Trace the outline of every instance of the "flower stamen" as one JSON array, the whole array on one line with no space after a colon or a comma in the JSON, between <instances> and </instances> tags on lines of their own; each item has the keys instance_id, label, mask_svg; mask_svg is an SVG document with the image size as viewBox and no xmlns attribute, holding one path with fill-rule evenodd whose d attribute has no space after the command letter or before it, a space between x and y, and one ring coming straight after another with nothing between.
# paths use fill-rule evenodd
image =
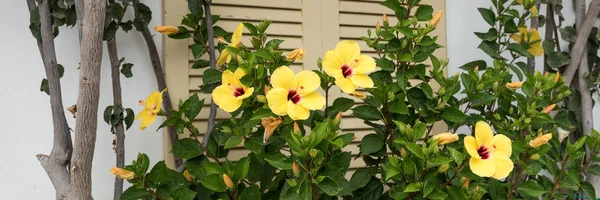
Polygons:
<instances>
[{"instance_id":1,"label":"flower stamen","mask_svg":"<svg viewBox=\"0 0 600 200\"><path fill-rule=\"evenodd\" d=\"M239 88L235 88L233 93L234 97L236 97L244 95L245 93L244 89L241 87L237 87Z\"/></svg>"}]
</instances>

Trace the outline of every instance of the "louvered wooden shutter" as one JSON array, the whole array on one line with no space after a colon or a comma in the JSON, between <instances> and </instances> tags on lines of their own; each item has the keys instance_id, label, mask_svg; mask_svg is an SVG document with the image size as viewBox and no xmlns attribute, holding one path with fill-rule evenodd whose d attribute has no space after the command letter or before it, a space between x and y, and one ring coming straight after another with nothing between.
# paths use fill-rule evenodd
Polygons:
<instances>
[{"instance_id":1,"label":"louvered wooden shutter","mask_svg":"<svg viewBox=\"0 0 600 200\"><path fill-rule=\"evenodd\" d=\"M367 34L367 29L374 29L377 21L381 21L383 12L387 14L391 24L395 24L397 20L389 9L378 4L384 0L227 0L213 0L211 7L214 15L220 15L220 19L217 25L228 31L233 31L239 22L247 22L256 23L266 19L272 22L267 32L270 39L276 38L285 40L280 47L287 51L302 47L306 50L304 61L291 66L294 71L317 69L316 60L323 55L325 51L333 49L339 40L356 40L360 45L364 53L372 56L376 55L359 37ZM187 99L191 94L198 93L201 98L205 98L205 106L194 123L201 132L206 131L207 119L209 111L210 95L199 93L198 87L201 83L203 70L191 69L193 57L188 47L193 41L177 40L165 38L165 63L168 88L175 107L179 99ZM344 132L354 132L357 139L344 150L351 151L353 156L359 153L358 145L363 137L373 131L359 119L352 116L350 111L345 113L342 122L342 128ZM188 13L186 0L165 1L165 8L164 20L166 25L179 25L181 17ZM434 34L439 35L438 42L441 46L445 46L445 20L443 16ZM229 160L235 161L249 153L241 148L230 150ZM165 135L165 158L169 166L173 167L170 143ZM435 11L445 8L445 0L423 0L423 3L433 5ZM336 97L343 96L353 98L340 92L338 87L334 87L330 96L330 104ZM355 169L365 166L361 159L356 159L351 162L351 169ZM218 110L216 119L226 119L231 116L222 110ZM434 53L439 58L446 58L446 49L440 49ZM242 42L249 46L250 35L245 30ZM434 129L443 130L444 126L438 126ZM356 100L358 104L363 102Z\"/></svg>"}]
</instances>

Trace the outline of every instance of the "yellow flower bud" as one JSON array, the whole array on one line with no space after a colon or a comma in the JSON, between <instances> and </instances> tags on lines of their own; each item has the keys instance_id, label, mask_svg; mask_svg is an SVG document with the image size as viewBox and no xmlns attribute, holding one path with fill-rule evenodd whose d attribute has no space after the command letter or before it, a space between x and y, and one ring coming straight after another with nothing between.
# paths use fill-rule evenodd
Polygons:
<instances>
[{"instance_id":1,"label":"yellow flower bud","mask_svg":"<svg viewBox=\"0 0 600 200\"><path fill-rule=\"evenodd\" d=\"M293 50L293 51L286 55L287 60L290 61L300 61L302 60L305 53L305 52L304 48L300 48Z\"/></svg>"},{"instance_id":2,"label":"yellow flower bud","mask_svg":"<svg viewBox=\"0 0 600 200\"><path fill-rule=\"evenodd\" d=\"M174 26L157 26L153 29L158 32L165 35L169 35L174 34L178 32L178 27Z\"/></svg>"},{"instance_id":3,"label":"yellow flower bud","mask_svg":"<svg viewBox=\"0 0 600 200\"><path fill-rule=\"evenodd\" d=\"M463 189L468 189L470 180L469 179L465 177L461 177L461 180L460 181Z\"/></svg>"},{"instance_id":4,"label":"yellow flower bud","mask_svg":"<svg viewBox=\"0 0 600 200\"><path fill-rule=\"evenodd\" d=\"M556 83L559 81L561 74L560 76L560 72L557 72L555 78L554 76L553 82Z\"/></svg>"},{"instance_id":5,"label":"yellow flower bud","mask_svg":"<svg viewBox=\"0 0 600 200\"><path fill-rule=\"evenodd\" d=\"M474 69L474 72L478 72L479 71L479 67L477 65Z\"/></svg>"},{"instance_id":6,"label":"yellow flower bud","mask_svg":"<svg viewBox=\"0 0 600 200\"><path fill-rule=\"evenodd\" d=\"M534 5L534 6L530 8L530 12L532 13L532 17L538 17L538 13L539 15L537 7Z\"/></svg>"},{"instance_id":7,"label":"yellow flower bud","mask_svg":"<svg viewBox=\"0 0 600 200\"><path fill-rule=\"evenodd\" d=\"M227 174L223 174L223 179L225 184L227 188L232 189L234 188L234 185L231 179Z\"/></svg>"},{"instance_id":8,"label":"yellow flower bud","mask_svg":"<svg viewBox=\"0 0 600 200\"><path fill-rule=\"evenodd\" d=\"M533 148L538 148L543 145L547 143L552 137L552 134L545 134L539 133L537 137L529 142L529 146Z\"/></svg>"},{"instance_id":9,"label":"yellow flower bud","mask_svg":"<svg viewBox=\"0 0 600 200\"><path fill-rule=\"evenodd\" d=\"M262 122L261 123L264 128L263 142L266 143L277 127L282 123L282 119L280 117L274 118L275 117L271 117L267 118L262 118L261 120Z\"/></svg>"},{"instance_id":10,"label":"yellow flower bud","mask_svg":"<svg viewBox=\"0 0 600 200\"><path fill-rule=\"evenodd\" d=\"M302 133L300 128L298 124L296 123L298 122L294 122L293 125L293 133L296 134L300 135Z\"/></svg>"},{"instance_id":11,"label":"yellow flower bud","mask_svg":"<svg viewBox=\"0 0 600 200\"><path fill-rule=\"evenodd\" d=\"M436 27L439 22L440 19L443 13L443 11L441 10L437 12L434 16L430 22L430 25L434 27Z\"/></svg>"},{"instance_id":12,"label":"yellow flower bud","mask_svg":"<svg viewBox=\"0 0 600 200\"><path fill-rule=\"evenodd\" d=\"M383 22L385 23L389 23L388 19L386 14L384 12L383 17Z\"/></svg>"},{"instance_id":13,"label":"yellow flower bud","mask_svg":"<svg viewBox=\"0 0 600 200\"><path fill-rule=\"evenodd\" d=\"M357 91L353 91L355 92L350 93L350 95L357 98L362 100L366 99L367 95L365 93Z\"/></svg>"},{"instance_id":14,"label":"yellow flower bud","mask_svg":"<svg viewBox=\"0 0 600 200\"><path fill-rule=\"evenodd\" d=\"M376 23L376 33L379 33L381 29L381 25L379 21Z\"/></svg>"},{"instance_id":15,"label":"yellow flower bud","mask_svg":"<svg viewBox=\"0 0 600 200\"><path fill-rule=\"evenodd\" d=\"M341 122L342 116L342 112L338 112L338 113L334 119L333 122L335 126L339 126Z\"/></svg>"},{"instance_id":16,"label":"yellow flower bud","mask_svg":"<svg viewBox=\"0 0 600 200\"><path fill-rule=\"evenodd\" d=\"M473 192L475 192L473 193L478 192L479 188L478 184L474 189Z\"/></svg>"},{"instance_id":17,"label":"yellow flower bud","mask_svg":"<svg viewBox=\"0 0 600 200\"><path fill-rule=\"evenodd\" d=\"M110 172L112 174L121 179L129 180L134 178L134 172L122 168L114 167L113 167Z\"/></svg>"},{"instance_id":18,"label":"yellow flower bud","mask_svg":"<svg viewBox=\"0 0 600 200\"><path fill-rule=\"evenodd\" d=\"M292 168L293 172L296 177L300 177L300 170L298 164L295 162L293 162Z\"/></svg>"},{"instance_id":19,"label":"yellow flower bud","mask_svg":"<svg viewBox=\"0 0 600 200\"><path fill-rule=\"evenodd\" d=\"M544 74L544 77L548 77L549 76L549 72L547 70Z\"/></svg>"},{"instance_id":20,"label":"yellow flower bud","mask_svg":"<svg viewBox=\"0 0 600 200\"><path fill-rule=\"evenodd\" d=\"M457 141L459 138L460 137L456 134L454 134L447 132L443 133L440 133L433 136L432 139L437 139L439 140L438 145L443 145L451 143Z\"/></svg>"},{"instance_id":21,"label":"yellow flower bud","mask_svg":"<svg viewBox=\"0 0 600 200\"><path fill-rule=\"evenodd\" d=\"M265 96L263 95L258 95L256 96L258 101L262 103L267 103L267 100Z\"/></svg>"},{"instance_id":22,"label":"yellow flower bud","mask_svg":"<svg viewBox=\"0 0 600 200\"><path fill-rule=\"evenodd\" d=\"M401 157L404 157L402 158L406 157L406 152L405 148L402 147L400 150L400 153Z\"/></svg>"},{"instance_id":23,"label":"yellow flower bud","mask_svg":"<svg viewBox=\"0 0 600 200\"><path fill-rule=\"evenodd\" d=\"M530 159L533 160L537 160L541 157L540 156L539 154L534 154L530 156Z\"/></svg>"},{"instance_id":24,"label":"yellow flower bud","mask_svg":"<svg viewBox=\"0 0 600 200\"><path fill-rule=\"evenodd\" d=\"M268 93L269 89L269 87L265 85L264 88L264 94Z\"/></svg>"},{"instance_id":25,"label":"yellow flower bud","mask_svg":"<svg viewBox=\"0 0 600 200\"><path fill-rule=\"evenodd\" d=\"M511 83L506 83L506 87L509 89L518 89L522 87L523 83L524 82L509 82Z\"/></svg>"},{"instance_id":26,"label":"yellow flower bud","mask_svg":"<svg viewBox=\"0 0 600 200\"><path fill-rule=\"evenodd\" d=\"M557 104L552 104L544 108L541 112L544 113L548 114L549 113L553 110L556 105Z\"/></svg>"},{"instance_id":27,"label":"yellow flower bud","mask_svg":"<svg viewBox=\"0 0 600 200\"><path fill-rule=\"evenodd\" d=\"M193 180L193 179L190 174L188 170L186 169L183 173L183 175L186 179L188 182L192 182Z\"/></svg>"},{"instance_id":28,"label":"yellow flower bud","mask_svg":"<svg viewBox=\"0 0 600 200\"><path fill-rule=\"evenodd\" d=\"M446 172L449 168L449 164L446 163L446 164L441 165L438 169L438 173L442 173Z\"/></svg>"}]
</instances>

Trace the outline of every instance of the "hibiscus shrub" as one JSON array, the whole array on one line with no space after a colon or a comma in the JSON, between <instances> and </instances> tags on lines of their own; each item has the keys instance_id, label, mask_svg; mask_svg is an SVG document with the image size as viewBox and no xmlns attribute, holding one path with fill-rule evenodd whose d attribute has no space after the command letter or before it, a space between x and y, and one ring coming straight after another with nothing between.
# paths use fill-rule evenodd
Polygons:
<instances>
[{"instance_id":1,"label":"hibiscus shrub","mask_svg":"<svg viewBox=\"0 0 600 200\"><path fill-rule=\"evenodd\" d=\"M520 69L524 64L519 58L541 56L539 32L527 29L525 21L537 12L530 0L518 3L505 0L494 0L494 9L480 8L479 12L492 28L484 33L475 33L483 40L479 48L492 57L491 65L481 59L461 66L466 72L446 77L447 60L437 58L432 53L441 46L436 44L437 36L430 36L440 19L441 11L433 15L433 8L424 4L416 7L419 0L387 0L381 4L395 11L398 24L390 24L387 17L362 39L378 53L375 58L363 54L355 41L341 41L317 61L318 70L294 72L289 66L303 57L304 49L300 48L286 54L277 47L284 41L267 37L268 21L256 24L241 23L231 35L215 26L220 52L217 69L205 69L201 90L211 94L212 100L219 108L232 114L230 119L217 121L207 143L201 141L201 131L193 123L205 103L196 94L181 103L160 127L173 126L178 133L191 135L176 142L171 152L185 161L186 170L179 172L167 168L164 162L159 162L148 172L148 159L142 153L132 165L112 172L134 184L123 195L123 199L336 199L487 199L559 199L585 196L595 198L593 186L584 180L584 173L600 174L600 166L592 163L599 160L595 155L600 152L600 134L594 131L592 136L565 139L575 126L565 111L553 106L571 94L559 74L529 73ZM206 67L208 62L199 58L206 52L206 29L199 9L190 7L191 13L181 23L187 27L157 29L176 39L194 38L193 52L197 68ZM353 156L346 147L358 136L341 130L342 112L350 112L372 128L373 133L362 136L359 155ZM338 97L332 102L327 101L330 90L340 90L364 102L357 106L354 99ZM246 149L248 154L235 162L230 160L229 152L233 147ZM144 111L149 117L142 117L144 128L161 112L159 107ZM349 174L351 159L362 159L366 165ZM249 45L240 39L244 28L252 35ZM447 128L443 133L433 132L434 126Z\"/></svg>"}]
</instances>

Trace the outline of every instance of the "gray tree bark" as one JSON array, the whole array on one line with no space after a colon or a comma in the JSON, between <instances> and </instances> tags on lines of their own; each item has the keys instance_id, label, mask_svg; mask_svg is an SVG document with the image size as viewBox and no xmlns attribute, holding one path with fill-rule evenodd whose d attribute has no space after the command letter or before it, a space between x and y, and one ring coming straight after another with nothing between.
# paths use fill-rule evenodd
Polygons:
<instances>
[{"instance_id":1,"label":"gray tree bark","mask_svg":"<svg viewBox=\"0 0 600 200\"><path fill-rule=\"evenodd\" d=\"M116 41L116 36L107 42L107 48L111 65L111 74L113 93L113 103L115 107L122 107L122 96L120 78L120 71L119 71L122 60L119 60L118 55ZM122 121L121 121L115 125L112 130L115 135L115 145L114 149L116 154L116 167L124 168L124 152L125 143L124 145L125 133L124 127ZM119 200L123 191L123 184L124 180L120 178L115 177L114 190L114 199Z\"/></svg>"},{"instance_id":2,"label":"gray tree bark","mask_svg":"<svg viewBox=\"0 0 600 200\"><path fill-rule=\"evenodd\" d=\"M535 56L530 57L532 58L527 58L528 73L533 74L535 73ZM534 17L536 18L531 18L530 23L531 23L530 25L531 29L533 29L537 30L539 26L539 17ZM539 9L540 5L540 3L536 3L535 7Z\"/></svg>"},{"instance_id":3,"label":"gray tree bark","mask_svg":"<svg viewBox=\"0 0 600 200\"><path fill-rule=\"evenodd\" d=\"M77 24L79 36L79 41L81 44L82 36L82 32L84 13L84 0L74 0L76 12L77 20L78 23Z\"/></svg>"},{"instance_id":4,"label":"gray tree bark","mask_svg":"<svg viewBox=\"0 0 600 200\"><path fill-rule=\"evenodd\" d=\"M584 53L585 47L593 25L597 17L600 12L600 0L593 0L589 7L589 9L582 23L579 27L577 37L572 49L571 48L570 57L571 59L569 64L565 71L564 75L565 79L565 85L570 86L573 80L575 73L579 67L582 57L588 53Z\"/></svg>"},{"instance_id":5,"label":"gray tree bark","mask_svg":"<svg viewBox=\"0 0 600 200\"><path fill-rule=\"evenodd\" d=\"M40 0L39 7L41 28L41 44L38 40L38 45L41 45L41 52L45 70L49 86L51 110L52 114L54 135L53 146L50 155L37 154L37 157L49 177L55 188L56 192L56 199L65 199L69 188L69 174L68 167L73 148L68 124L66 119L62 102L62 95L55 51L54 42L53 29L51 19L49 0Z\"/></svg>"},{"instance_id":6,"label":"gray tree bark","mask_svg":"<svg viewBox=\"0 0 600 200\"><path fill-rule=\"evenodd\" d=\"M71 166L71 182L67 198L70 200L81 200L92 199L91 192L92 182L91 178L92 164L96 139L98 108L99 97L100 73L103 49L102 42L103 38L106 4L106 0L90 0L85 3L84 8L85 18L84 16L82 31L82 41L80 45L80 62L81 60L79 83L79 90L77 102L78 110L78 117L76 118L75 139L74 148Z\"/></svg>"},{"instance_id":7,"label":"gray tree bark","mask_svg":"<svg viewBox=\"0 0 600 200\"><path fill-rule=\"evenodd\" d=\"M214 36L212 20L212 16L211 12L210 5L207 1L203 1L203 4L205 12L205 18L207 26L207 32L209 47L208 51L210 60L210 68L215 69L216 67L216 61L214 41ZM211 102L211 106L207 124L207 130L203 139L203 144L204 148L207 148L208 142L211 136L213 127L215 122L217 107L213 99Z\"/></svg>"}]
</instances>

